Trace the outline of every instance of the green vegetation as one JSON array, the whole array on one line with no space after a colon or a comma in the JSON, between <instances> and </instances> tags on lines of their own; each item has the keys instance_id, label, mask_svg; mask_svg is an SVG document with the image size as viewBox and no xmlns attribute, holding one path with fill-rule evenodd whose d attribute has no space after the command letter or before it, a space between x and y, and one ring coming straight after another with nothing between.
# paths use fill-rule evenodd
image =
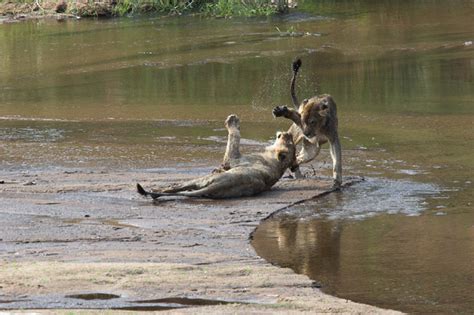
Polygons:
<instances>
[{"instance_id":1,"label":"green vegetation","mask_svg":"<svg viewBox=\"0 0 474 315\"><path fill-rule=\"evenodd\" d=\"M211 1L207 3L203 7L202 12L208 15L212 16L221 17L244 16L248 17L253 16L268 16L277 13L277 7L267 0L244 0L240 1L236 0L219 0L215 1Z\"/></svg>"},{"instance_id":2,"label":"green vegetation","mask_svg":"<svg viewBox=\"0 0 474 315\"><path fill-rule=\"evenodd\" d=\"M115 6L113 10L114 15L123 16L129 14L137 14L150 12L154 12L166 14L175 14L177 15L190 12L200 5L200 1L190 0L192 1L184 0L119 0Z\"/></svg>"},{"instance_id":3,"label":"green vegetation","mask_svg":"<svg viewBox=\"0 0 474 315\"><path fill-rule=\"evenodd\" d=\"M228 18L236 16L242 16L246 17L257 16L268 16L287 9L285 0L278 0L279 6L270 0L79 0L63 0L67 6L66 13L84 17L87 16L122 16L149 13L154 13L174 15L178 15L192 13L202 14L207 16ZM36 15L41 15L54 14L57 10L58 5L62 0L0 0L0 15L4 15L27 14L35 12Z\"/></svg>"},{"instance_id":4,"label":"green vegetation","mask_svg":"<svg viewBox=\"0 0 474 315\"><path fill-rule=\"evenodd\" d=\"M115 14L121 16L129 14L152 12L157 12L167 14L175 14L179 15L185 13L195 12L202 13L209 16L228 18L234 16L243 16L247 17L254 16L266 16L274 14L277 12L276 6L272 4L270 0L119 0L114 9Z\"/></svg>"}]
</instances>

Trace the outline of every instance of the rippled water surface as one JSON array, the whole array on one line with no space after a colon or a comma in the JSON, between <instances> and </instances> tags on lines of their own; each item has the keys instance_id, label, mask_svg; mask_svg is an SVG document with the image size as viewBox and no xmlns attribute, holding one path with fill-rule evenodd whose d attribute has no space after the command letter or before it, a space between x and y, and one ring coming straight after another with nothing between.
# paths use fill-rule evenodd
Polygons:
<instances>
[{"instance_id":1,"label":"rippled water surface","mask_svg":"<svg viewBox=\"0 0 474 315\"><path fill-rule=\"evenodd\" d=\"M306 274L320 283L326 292L357 301L412 312L470 313L473 308L474 215L472 208L474 94L474 6L472 1L306 1L299 12L269 19L211 19L195 17L151 17L57 22L39 21L0 25L0 165L5 170L55 167L120 168L162 168L180 165L217 165L224 149L225 133L222 122L229 113L238 113L242 120L242 133L247 151L258 150L274 136L276 130L288 128L288 122L271 117L272 106L289 103L290 62L298 55L304 60L297 91L303 98L317 93L331 93L337 101L343 148L345 174L365 176L366 181L347 190L288 210L263 223L255 232L253 244L258 254L272 262ZM313 172L328 177L331 165L327 150L323 151Z\"/></svg>"}]
</instances>

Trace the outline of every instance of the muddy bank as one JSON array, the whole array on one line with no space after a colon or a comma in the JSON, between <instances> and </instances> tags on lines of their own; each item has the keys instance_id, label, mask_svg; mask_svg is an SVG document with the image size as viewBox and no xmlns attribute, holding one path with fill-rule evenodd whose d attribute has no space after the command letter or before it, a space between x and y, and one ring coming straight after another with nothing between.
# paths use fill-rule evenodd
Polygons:
<instances>
[{"instance_id":1,"label":"muddy bank","mask_svg":"<svg viewBox=\"0 0 474 315\"><path fill-rule=\"evenodd\" d=\"M2 21L10 22L27 19L51 18L55 18L60 20L68 18L93 17L110 17L116 15L115 8L118 2L113 0L97 1L71 1L59 0L57 1L36 1L28 2L6 1L0 3L0 22Z\"/></svg>"},{"instance_id":2,"label":"muddy bank","mask_svg":"<svg viewBox=\"0 0 474 315\"><path fill-rule=\"evenodd\" d=\"M62 169L37 172L1 172L0 196L2 201L0 223L3 227L0 236L0 309L75 309L162 310L196 313L249 312L352 312L390 312L325 295L318 290L318 285L304 276L294 274L291 270L272 266L257 256L248 241L249 235L262 219L287 205L329 191L329 179L283 180L273 190L258 197L219 201L181 199L154 203L137 195L134 190L134 183L141 182L147 187L154 187L190 177L189 172L177 170L131 171L124 172L67 170ZM209 169L199 169L191 174L208 173Z\"/></svg>"},{"instance_id":3,"label":"muddy bank","mask_svg":"<svg viewBox=\"0 0 474 315\"><path fill-rule=\"evenodd\" d=\"M112 2L108 1L93 2L83 1L65 2L67 1L46 1L26 3L24 2L13 2L8 1L0 3L0 23L12 23L24 20L39 19L47 18L48 19L57 19L58 21L62 21L66 19L77 19L83 17L88 17L113 16L113 6Z\"/></svg>"}]
</instances>

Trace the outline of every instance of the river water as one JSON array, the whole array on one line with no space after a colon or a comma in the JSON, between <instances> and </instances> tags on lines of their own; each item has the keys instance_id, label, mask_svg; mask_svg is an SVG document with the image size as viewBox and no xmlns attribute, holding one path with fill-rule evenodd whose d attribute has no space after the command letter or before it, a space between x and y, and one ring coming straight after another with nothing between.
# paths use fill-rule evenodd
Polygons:
<instances>
[{"instance_id":1,"label":"river water","mask_svg":"<svg viewBox=\"0 0 474 315\"><path fill-rule=\"evenodd\" d=\"M304 4L300 12L268 19L211 19L195 17L164 18L152 17L71 21L37 21L0 25L0 165L5 170L60 168L151 169L181 166L216 166L224 150L225 132L222 122L229 113L241 116L243 140L247 151L258 150L272 139L276 130L288 128L288 122L271 117L272 106L289 103L290 62L298 55L304 61L297 90L302 99L317 93L332 93L338 105L343 149L345 175L365 176L366 181L342 192L284 211L257 227L252 243L257 253L269 261L307 275L319 283L325 292L360 302L411 312L470 313L474 308L474 218L472 202L473 190L474 144L474 3L470 1L319 1L315 4ZM317 176L330 176L331 162L326 148L313 166Z\"/></svg>"}]
</instances>

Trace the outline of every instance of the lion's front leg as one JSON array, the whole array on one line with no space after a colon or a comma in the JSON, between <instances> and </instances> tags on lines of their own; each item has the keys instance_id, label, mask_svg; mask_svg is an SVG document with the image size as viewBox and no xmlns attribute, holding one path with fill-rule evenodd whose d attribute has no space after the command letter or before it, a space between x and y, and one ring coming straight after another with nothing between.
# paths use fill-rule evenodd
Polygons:
<instances>
[{"instance_id":1,"label":"lion's front leg","mask_svg":"<svg viewBox=\"0 0 474 315\"><path fill-rule=\"evenodd\" d=\"M305 137L300 127L293 123L289 129L288 132L292 135L294 144L299 144ZM304 177L300 169L299 164L297 160L295 160L295 162L290 169L296 179L303 179ZM307 154L302 154L307 156L309 155ZM303 151L304 149L300 150Z\"/></svg>"},{"instance_id":2,"label":"lion's front leg","mask_svg":"<svg viewBox=\"0 0 474 315\"><path fill-rule=\"evenodd\" d=\"M337 135L337 133L334 139L334 140L329 142L330 148L330 153L332 158L333 164L333 171L334 185L335 187L339 187L342 183L342 155L341 151L342 151L339 139Z\"/></svg>"},{"instance_id":3,"label":"lion's front leg","mask_svg":"<svg viewBox=\"0 0 474 315\"><path fill-rule=\"evenodd\" d=\"M286 106L278 106L274 108L272 112L275 117L282 117L282 116L293 121L296 125L302 128L301 117L298 111L294 109L290 108Z\"/></svg>"},{"instance_id":4,"label":"lion's front leg","mask_svg":"<svg viewBox=\"0 0 474 315\"><path fill-rule=\"evenodd\" d=\"M297 163L298 165L309 162L316 158L316 157L319 153L321 148L317 140L315 139L314 138L314 142L307 139L308 138L303 138L303 143L302 148L297 157Z\"/></svg>"},{"instance_id":5,"label":"lion's front leg","mask_svg":"<svg viewBox=\"0 0 474 315\"><path fill-rule=\"evenodd\" d=\"M320 147L318 143L313 143L306 138L303 138L303 144L302 148L299 153L296 161L297 167L292 168L291 170L294 174L295 178L300 179L304 178L304 176L301 171L299 165L312 161L319 153L321 148Z\"/></svg>"}]
</instances>

